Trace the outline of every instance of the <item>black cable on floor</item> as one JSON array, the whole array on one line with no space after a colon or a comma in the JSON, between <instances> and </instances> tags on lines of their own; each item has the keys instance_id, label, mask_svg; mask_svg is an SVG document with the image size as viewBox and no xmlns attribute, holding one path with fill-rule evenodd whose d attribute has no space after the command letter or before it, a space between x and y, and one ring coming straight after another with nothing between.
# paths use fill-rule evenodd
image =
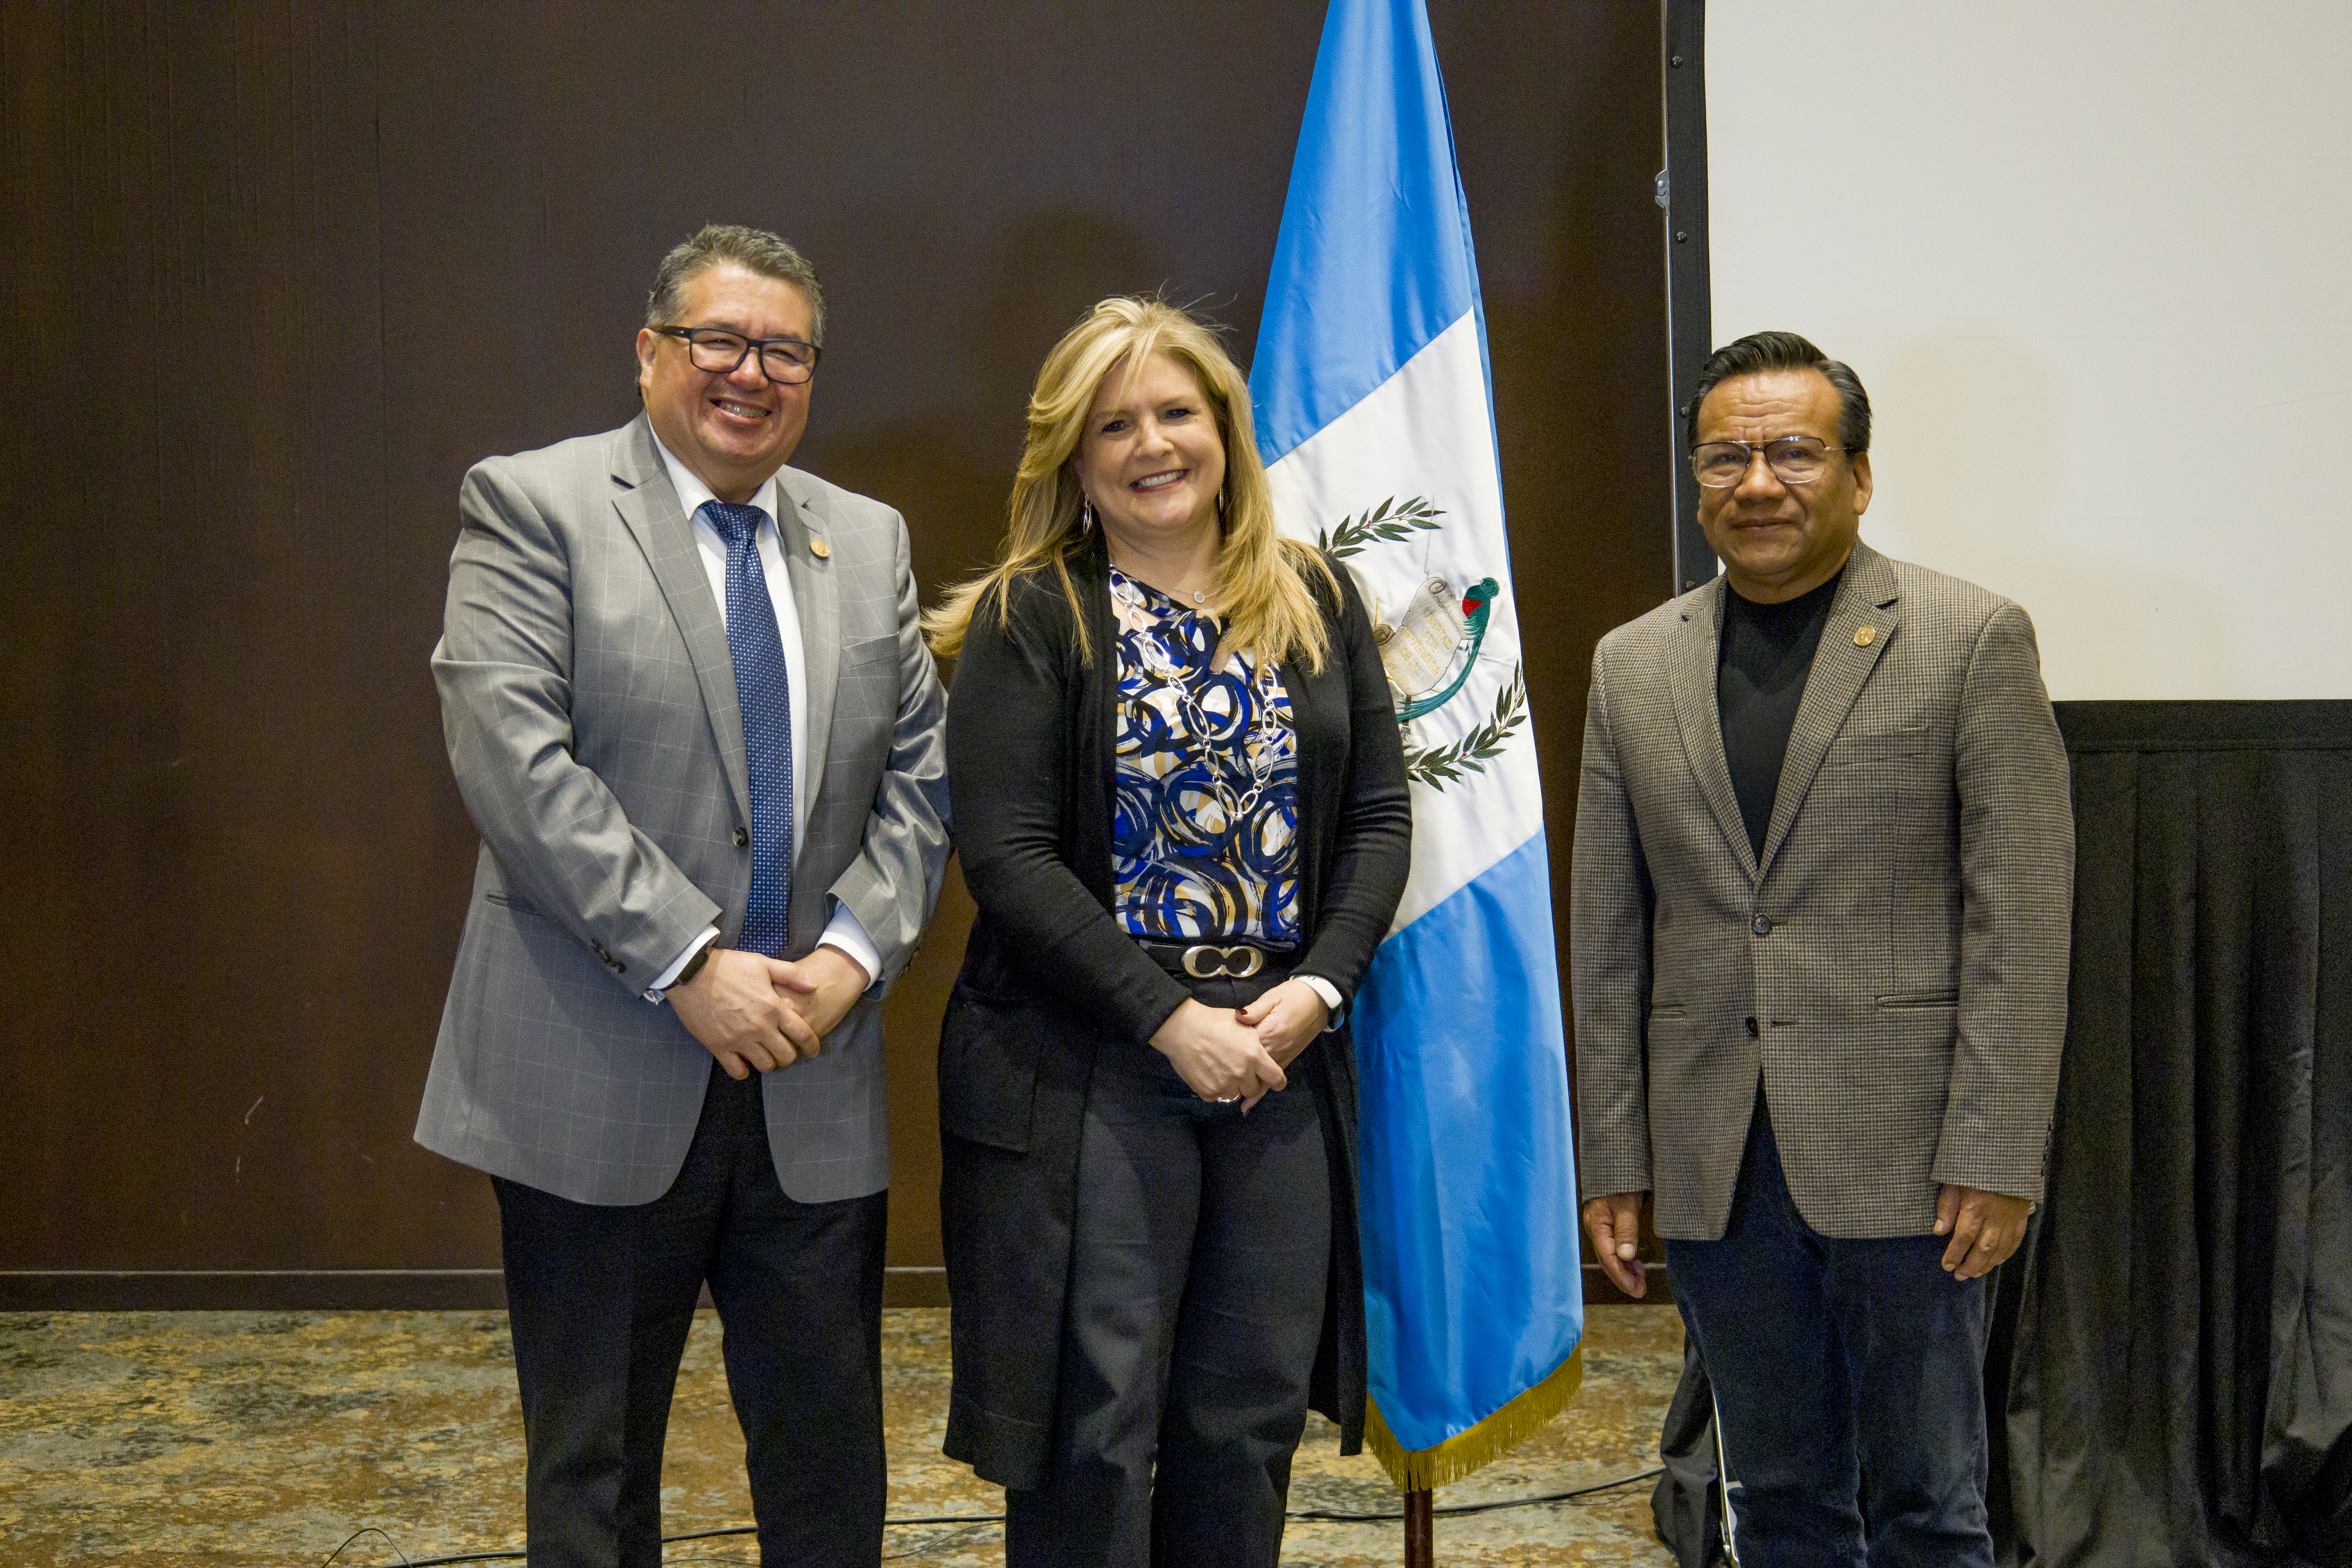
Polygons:
<instances>
[{"instance_id":1,"label":"black cable on floor","mask_svg":"<svg viewBox=\"0 0 2352 1568\"><path fill-rule=\"evenodd\" d=\"M1436 1516L1455 1517L1563 1501L1633 1484L1663 1474L1661 1466L1623 1477L1556 1493L1438 1507L1433 1510ZM320 1567L329 1568L352 1542L369 1533L380 1534L408 1568L444 1568L450 1564L524 1558L528 1553L520 1550L489 1551L410 1560L381 1528L370 1526L352 1533ZM1357 1512L1324 1510L1287 1510L1286 1519L1304 1522L1375 1522L1402 1521L1402 1509L1392 1511ZM1005 1516L1001 1513L897 1517L885 1519L885 1528L920 1525L1002 1522ZM749 1525L663 1536L664 1544L756 1533L757 1527Z\"/></svg>"},{"instance_id":2,"label":"black cable on floor","mask_svg":"<svg viewBox=\"0 0 2352 1568\"><path fill-rule=\"evenodd\" d=\"M449 1564L526 1558L527 1552L520 1549L482 1551L415 1560L407 1559L392 1537L377 1526L362 1527L340 1545L320 1568L329 1568L353 1542L371 1532L383 1537L408 1568L444 1568ZM897 1517L885 1520L886 1527L957 1523L1003 1522L1003 1513ZM755 1524L663 1536L665 1545L703 1540L757 1533Z\"/></svg>"},{"instance_id":3,"label":"black cable on floor","mask_svg":"<svg viewBox=\"0 0 2352 1568\"><path fill-rule=\"evenodd\" d=\"M391 1536L379 1527L366 1526L355 1531L342 1542L328 1559L321 1568L329 1568L352 1542L363 1536L372 1533L381 1536L405 1565L409 1562Z\"/></svg>"},{"instance_id":4,"label":"black cable on floor","mask_svg":"<svg viewBox=\"0 0 2352 1568\"><path fill-rule=\"evenodd\" d=\"M1432 1510L1436 1517L1460 1516L1562 1501L1629 1485L1661 1475L1664 1468L1661 1466L1608 1481L1554 1493L1439 1507ZM1402 1521L1404 1516L1402 1509L1394 1511L1349 1512L1335 1510L1291 1510L1285 1515L1288 1520L1318 1522L1366 1522Z\"/></svg>"}]
</instances>

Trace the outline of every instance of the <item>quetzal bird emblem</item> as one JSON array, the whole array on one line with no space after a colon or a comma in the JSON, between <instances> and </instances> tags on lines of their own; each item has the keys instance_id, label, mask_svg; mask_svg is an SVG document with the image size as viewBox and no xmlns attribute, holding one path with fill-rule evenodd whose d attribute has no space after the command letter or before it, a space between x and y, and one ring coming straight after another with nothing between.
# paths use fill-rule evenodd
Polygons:
<instances>
[{"instance_id":1,"label":"quetzal bird emblem","mask_svg":"<svg viewBox=\"0 0 2352 1568\"><path fill-rule=\"evenodd\" d=\"M1430 747L1415 743L1412 721L1434 712L1462 692L1477 668L1501 586L1490 576L1457 594L1443 576L1428 575L1414 586L1392 616L1362 573L1352 566L1361 600L1370 609L1377 643L1404 737L1407 774L1414 783L1442 791L1501 755L1528 719L1524 675L1515 657L1484 716L1454 738ZM1375 545L1405 544L1416 534L1437 531L1446 512L1423 495L1401 501L1393 496L1318 533L1317 544L1342 562Z\"/></svg>"},{"instance_id":2,"label":"quetzal bird emblem","mask_svg":"<svg viewBox=\"0 0 2352 1568\"><path fill-rule=\"evenodd\" d=\"M1432 577L1418 584L1391 623L1384 616L1373 630L1387 674L1395 692L1399 721L1408 721L1438 709L1460 690L1475 667L1500 585L1493 577L1483 578L1456 597L1444 578Z\"/></svg>"}]
</instances>

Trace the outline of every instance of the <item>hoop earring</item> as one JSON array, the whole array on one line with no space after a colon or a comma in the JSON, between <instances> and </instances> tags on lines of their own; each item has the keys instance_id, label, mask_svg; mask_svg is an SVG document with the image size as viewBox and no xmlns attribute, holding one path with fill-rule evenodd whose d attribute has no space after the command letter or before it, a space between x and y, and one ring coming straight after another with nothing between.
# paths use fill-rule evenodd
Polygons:
<instances>
[{"instance_id":1,"label":"hoop earring","mask_svg":"<svg viewBox=\"0 0 2352 1568\"><path fill-rule=\"evenodd\" d=\"M1090 499L1082 493L1080 521L1080 532L1082 536L1091 533L1095 525L1095 516Z\"/></svg>"}]
</instances>

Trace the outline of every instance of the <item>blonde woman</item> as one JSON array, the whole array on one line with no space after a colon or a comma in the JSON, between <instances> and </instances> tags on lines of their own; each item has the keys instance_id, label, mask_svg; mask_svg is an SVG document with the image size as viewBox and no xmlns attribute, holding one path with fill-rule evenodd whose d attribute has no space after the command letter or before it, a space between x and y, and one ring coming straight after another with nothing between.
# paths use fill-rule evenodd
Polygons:
<instances>
[{"instance_id":1,"label":"blonde woman","mask_svg":"<svg viewBox=\"0 0 2352 1568\"><path fill-rule=\"evenodd\" d=\"M1398 726L1367 618L1344 572L1277 531L1244 378L1213 334L1181 311L1151 300L1101 302L1051 351L1035 388L1000 564L951 594L926 625L937 652L958 657L947 731L957 848L979 912L941 1033L942 1214L953 1309L954 1383L946 1452L1008 1488L1008 1564L1265 1564L1278 1562L1290 1466L1310 1399L1340 1424L1345 1452L1360 1446L1365 1335L1354 1193L1354 1079L1345 1008L1392 915L1409 868L1410 808Z\"/></svg>"}]
</instances>

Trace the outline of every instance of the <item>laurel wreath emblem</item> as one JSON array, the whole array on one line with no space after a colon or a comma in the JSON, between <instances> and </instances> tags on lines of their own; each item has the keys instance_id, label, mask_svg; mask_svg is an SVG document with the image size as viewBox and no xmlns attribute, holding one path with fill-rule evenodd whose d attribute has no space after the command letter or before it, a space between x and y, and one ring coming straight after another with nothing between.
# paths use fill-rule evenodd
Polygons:
<instances>
[{"instance_id":1,"label":"laurel wreath emblem","mask_svg":"<svg viewBox=\"0 0 2352 1568\"><path fill-rule=\"evenodd\" d=\"M1412 744L1410 724L1405 725L1405 757L1409 780L1440 791L1469 773L1484 773L1487 761L1502 753L1509 741L1525 724L1528 714L1523 666L1515 662L1487 721L1451 744L1422 749ZM1392 496L1363 512L1342 520L1336 528L1318 530L1317 545L1335 559L1344 559L1375 544L1404 542L1415 533L1440 530L1446 512L1423 495L1401 501Z\"/></svg>"},{"instance_id":2,"label":"laurel wreath emblem","mask_svg":"<svg viewBox=\"0 0 2352 1568\"><path fill-rule=\"evenodd\" d=\"M1318 531L1318 546L1338 559L1357 553L1375 542L1401 542L1417 531L1434 531L1442 526L1437 520L1447 514L1424 497L1417 497L1401 503L1391 497L1361 515L1344 519L1335 530Z\"/></svg>"},{"instance_id":3,"label":"laurel wreath emblem","mask_svg":"<svg viewBox=\"0 0 2352 1568\"><path fill-rule=\"evenodd\" d=\"M1502 752L1510 738L1525 724L1528 710L1522 665L1515 662L1509 678L1498 693L1490 720L1447 746L1425 749L1407 745L1405 754L1408 779L1441 790L1467 773L1484 773L1486 762Z\"/></svg>"}]
</instances>

